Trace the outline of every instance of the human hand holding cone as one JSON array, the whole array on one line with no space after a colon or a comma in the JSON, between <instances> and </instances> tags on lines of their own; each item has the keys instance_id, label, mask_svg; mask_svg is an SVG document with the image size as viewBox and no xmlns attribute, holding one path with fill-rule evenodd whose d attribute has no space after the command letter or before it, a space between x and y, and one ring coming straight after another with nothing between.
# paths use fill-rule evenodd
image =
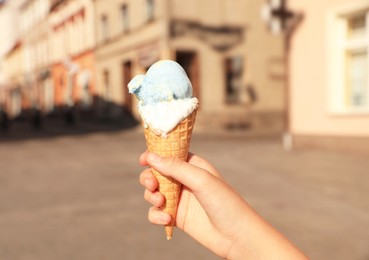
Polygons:
<instances>
[{"instance_id":1,"label":"human hand holding cone","mask_svg":"<svg viewBox=\"0 0 369 260\"><path fill-rule=\"evenodd\" d=\"M148 150L158 154L163 157L176 157L182 160L187 160L192 132L194 125L198 102L197 98L192 97L192 86L184 70L178 63L168 60L164 60L156 63L151 66L145 75L138 75L133 78L128 85L129 92L136 95L139 101L138 107L143 123L146 141ZM165 227L168 240L171 239L176 217L181 188L181 184L171 178L166 177L162 175L154 169L151 170L159 183L159 190L164 196L166 201L162 209L171 215L171 223Z\"/></svg>"},{"instance_id":2,"label":"human hand holding cone","mask_svg":"<svg viewBox=\"0 0 369 260\"><path fill-rule=\"evenodd\" d=\"M147 147L149 151L156 153L163 157L176 157L186 162L187 158L196 115L196 110L181 122L165 137L158 136L148 127L145 128L145 135ZM181 184L172 178L164 176L154 169L151 170L159 183L159 192L163 194L166 201L162 209L164 211L171 215L171 221L165 228L167 238L169 241L172 237L177 211L178 204L181 190Z\"/></svg>"}]
</instances>

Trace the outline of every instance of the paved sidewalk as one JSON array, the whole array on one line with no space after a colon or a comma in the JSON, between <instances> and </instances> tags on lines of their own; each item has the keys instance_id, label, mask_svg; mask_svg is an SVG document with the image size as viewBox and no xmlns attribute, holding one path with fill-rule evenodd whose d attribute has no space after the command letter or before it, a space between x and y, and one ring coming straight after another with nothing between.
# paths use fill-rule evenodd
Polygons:
<instances>
[{"instance_id":1,"label":"paved sidewalk","mask_svg":"<svg viewBox=\"0 0 369 260\"><path fill-rule=\"evenodd\" d=\"M84 259L162 259L218 259L180 231L175 230L173 241L166 241L163 229L147 222L147 210L149 206L143 199L143 190L138 183L138 174L142 169L137 162L138 156L145 148L142 133L136 130L96 133L4 142L0 143L0 258L13 260ZM192 151L201 155L211 161L231 184L240 192L255 209L303 250L313 259L369 259L369 160L366 156L322 151L283 151L278 140L206 135L202 133L193 136Z\"/></svg>"}]
</instances>

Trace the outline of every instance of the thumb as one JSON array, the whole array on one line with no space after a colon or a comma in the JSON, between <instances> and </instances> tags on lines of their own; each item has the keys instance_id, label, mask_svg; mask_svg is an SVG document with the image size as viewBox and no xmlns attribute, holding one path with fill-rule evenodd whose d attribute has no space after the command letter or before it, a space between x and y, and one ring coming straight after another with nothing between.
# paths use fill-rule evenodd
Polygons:
<instances>
[{"instance_id":1,"label":"thumb","mask_svg":"<svg viewBox=\"0 0 369 260\"><path fill-rule=\"evenodd\" d=\"M237 194L223 179L212 174L208 171L197 166L174 157L162 157L154 153L146 152L146 162L153 168L164 175L173 178L181 183L191 190L205 210L215 214L221 210L223 206L224 199L227 198L228 208L233 208L233 210L239 210L239 206L244 204L242 197Z\"/></svg>"},{"instance_id":2,"label":"thumb","mask_svg":"<svg viewBox=\"0 0 369 260\"><path fill-rule=\"evenodd\" d=\"M174 157L162 157L154 153L148 152L146 159L148 164L163 175L174 178L175 179L195 192L200 190L205 185L210 182L216 177L207 171L203 169Z\"/></svg>"}]
</instances>

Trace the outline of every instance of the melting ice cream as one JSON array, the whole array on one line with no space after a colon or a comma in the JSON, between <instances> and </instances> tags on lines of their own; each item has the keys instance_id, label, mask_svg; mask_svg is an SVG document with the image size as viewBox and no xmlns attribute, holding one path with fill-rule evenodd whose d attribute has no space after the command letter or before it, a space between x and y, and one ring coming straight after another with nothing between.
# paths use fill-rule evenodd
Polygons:
<instances>
[{"instance_id":1,"label":"melting ice cream","mask_svg":"<svg viewBox=\"0 0 369 260\"><path fill-rule=\"evenodd\" d=\"M138 109L142 119L146 127L150 127L156 134L164 137L197 108L198 104L198 99L192 96L192 85L183 68L177 62L169 60L162 60L153 64L149 69L145 75L137 75L128 83L129 93L135 94L139 101L138 105Z\"/></svg>"}]
</instances>

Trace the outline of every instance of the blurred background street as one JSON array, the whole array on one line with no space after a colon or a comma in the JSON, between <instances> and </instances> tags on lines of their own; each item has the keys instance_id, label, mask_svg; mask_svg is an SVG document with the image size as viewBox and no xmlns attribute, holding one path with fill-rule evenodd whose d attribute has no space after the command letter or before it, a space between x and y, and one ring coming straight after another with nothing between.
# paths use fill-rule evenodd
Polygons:
<instances>
[{"instance_id":1,"label":"blurred background street","mask_svg":"<svg viewBox=\"0 0 369 260\"><path fill-rule=\"evenodd\" d=\"M218 259L180 231L175 230L173 241L167 241L162 227L151 225L147 220L148 203L143 199L143 189L138 182L138 174L143 168L137 163L139 154L145 150L144 138L141 130L134 129L126 131L102 132L83 135L67 135L53 138L49 137L3 142L0 146L0 259L91 259ZM318 150L303 150L287 152L283 150L278 138L249 138L242 136L217 135L198 132L193 136L192 151L211 161L224 176L256 210L297 245L313 259L369 259L368 241L369 211L367 171L369 163L366 156Z\"/></svg>"},{"instance_id":2,"label":"blurred background street","mask_svg":"<svg viewBox=\"0 0 369 260\"><path fill-rule=\"evenodd\" d=\"M136 160L145 147L136 100L128 91L127 85L135 75L144 74L153 63L165 59L174 60L182 66L191 81L194 95L199 101L192 151L210 160L257 211L314 259L338 259L369 260L369 25L369 0L298 0L0 0L0 172L0 260L103 259L217 259L213 255L176 229L173 241L166 241L162 228L153 226L147 220L148 205L143 198L143 189L138 183L138 174L142 169Z\"/></svg>"}]
</instances>

